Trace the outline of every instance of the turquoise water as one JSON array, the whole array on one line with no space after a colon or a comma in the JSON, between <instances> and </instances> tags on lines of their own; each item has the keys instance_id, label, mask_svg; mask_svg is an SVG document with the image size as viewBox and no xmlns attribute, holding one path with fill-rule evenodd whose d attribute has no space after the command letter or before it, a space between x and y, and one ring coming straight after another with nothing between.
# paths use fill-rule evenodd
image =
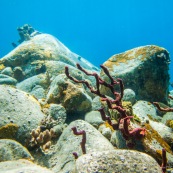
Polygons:
<instances>
[{"instance_id":1,"label":"turquoise water","mask_svg":"<svg viewBox=\"0 0 173 173\"><path fill-rule=\"evenodd\" d=\"M173 1L171 0L164 1L160 0L147 0L143 1L135 0L89 0L30 0L0 0L0 20L1 24L0 31L0 57L2 57L13 49L11 43L16 42L19 38L16 28L26 23L30 24L36 29L42 32L52 34L65 44L69 49L85 58L98 67L101 64L114 54L122 52L135 47L153 44L166 48L170 53L172 60L173 54L173 15L172 13ZM173 64L170 65L171 82L173 82Z\"/></svg>"}]
</instances>

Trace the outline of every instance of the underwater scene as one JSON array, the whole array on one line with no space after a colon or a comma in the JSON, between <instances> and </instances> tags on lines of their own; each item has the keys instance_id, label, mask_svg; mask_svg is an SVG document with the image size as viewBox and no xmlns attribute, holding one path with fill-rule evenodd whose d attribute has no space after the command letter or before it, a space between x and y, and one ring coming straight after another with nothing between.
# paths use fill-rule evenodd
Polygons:
<instances>
[{"instance_id":1,"label":"underwater scene","mask_svg":"<svg viewBox=\"0 0 173 173\"><path fill-rule=\"evenodd\" d=\"M0 17L1 21L0 34L0 156L0 173L173 173L173 40L173 16L172 11L173 1L149 0L142 1L136 0L124 0L120 1L114 0L48 0L0 0Z\"/></svg>"}]
</instances>

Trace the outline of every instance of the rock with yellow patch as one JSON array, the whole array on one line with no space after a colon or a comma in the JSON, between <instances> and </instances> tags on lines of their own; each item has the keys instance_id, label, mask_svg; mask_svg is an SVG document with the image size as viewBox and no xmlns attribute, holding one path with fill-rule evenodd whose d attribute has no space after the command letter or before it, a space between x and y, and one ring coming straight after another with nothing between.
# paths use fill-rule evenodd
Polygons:
<instances>
[{"instance_id":1,"label":"rock with yellow patch","mask_svg":"<svg viewBox=\"0 0 173 173\"><path fill-rule=\"evenodd\" d=\"M169 54L166 49L153 45L145 46L132 49L127 51L123 53L114 55L106 61L103 65L107 67L111 75L115 78L122 78L124 82L125 88L131 88L136 94L137 100L141 99L149 101L154 101L167 102L168 91L169 81L169 72L168 72L170 60ZM101 91L106 94L110 96L110 90L102 86ZM102 71L101 76L104 80L109 81L108 77Z\"/></svg>"},{"instance_id":2,"label":"rock with yellow patch","mask_svg":"<svg viewBox=\"0 0 173 173\"><path fill-rule=\"evenodd\" d=\"M162 148L165 148L167 152L167 160L169 165L172 165L173 163L173 153L171 149L171 146L166 142L165 141L157 131L149 124L145 124L146 133L145 136L142 141L144 147L144 151L150 155L157 160L160 165L162 162L162 157L161 152Z\"/></svg>"},{"instance_id":3,"label":"rock with yellow patch","mask_svg":"<svg viewBox=\"0 0 173 173\"><path fill-rule=\"evenodd\" d=\"M143 101L139 101L134 105L133 106L133 112L140 120L143 123L149 122L151 127L158 132L161 137L169 144L171 144L173 142L173 138L172 129L166 126L165 124L161 123L162 119L160 116L157 116L156 107L155 109L154 105L149 102ZM170 114L166 113L168 114L166 115L172 115Z\"/></svg>"},{"instance_id":4,"label":"rock with yellow patch","mask_svg":"<svg viewBox=\"0 0 173 173\"><path fill-rule=\"evenodd\" d=\"M163 124L159 122L157 122L150 120L150 124L153 129L157 131L164 141L165 141L170 145L172 145L173 141L173 137L172 128L169 127L164 124Z\"/></svg>"},{"instance_id":5,"label":"rock with yellow patch","mask_svg":"<svg viewBox=\"0 0 173 173\"><path fill-rule=\"evenodd\" d=\"M12 129L13 133L12 133L13 135L15 130L16 134L15 139L16 140L22 143L22 144L26 144L27 140L30 136L30 134L31 130L36 128L38 126L45 115L42 113L41 108L38 102L35 98L28 94L13 87L2 85L0 85L0 128L4 128L11 131ZM9 123L13 123L14 125L18 126L18 129L16 133L16 128L9 127Z\"/></svg>"},{"instance_id":6,"label":"rock with yellow patch","mask_svg":"<svg viewBox=\"0 0 173 173\"><path fill-rule=\"evenodd\" d=\"M141 100L139 101L137 101L133 106L133 113L139 118L141 122L144 122L152 120L157 121L161 121L161 117L157 115L157 112L155 106L149 102Z\"/></svg>"},{"instance_id":7,"label":"rock with yellow patch","mask_svg":"<svg viewBox=\"0 0 173 173\"><path fill-rule=\"evenodd\" d=\"M15 139L16 135L17 132L19 127L18 126L18 125L11 123L5 125L1 127L0 128L0 139Z\"/></svg>"},{"instance_id":8,"label":"rock with yellow patch","mask_svg":"<svg viewBox=\"0 0 173 173\"><path fill-rule=\"evenodd\" d=\"M50 88L47 95L47 100L45 100L49 103L61 103L64 108L65 108L67 112L86 112L90 110L91 108L91 98L85 91L82 86L83 85L76 85L71 82L72 81L67 80L66 76L64 75L58 75L52 82L50 86Z\"/></svg>"},{"instance_id":9,"label":"rock with yellow patch","mask_svg":"<svg viewBox=\"0 0 173 173\"><path fill-rule=\"evenodd\" d=\"M83 89L84 88L80 88L76 87L77 86L73 84L69 82L65 84L67 84L67 87L65 91L64 89L64 95L62 105L66 108L67 112L86 112L90 110L91 108L91 101L92 101L89 95L87 95Z\"/></svg>"},{"instance_id":10,"label":"rock with yellow patch","mask_svg":"<svg viewBox=\"0 0 173 173\"><path fill-rule=\"evenodd\" d=\"M169 126L171 120L173 120L173 112L168 112L165 114L164 115L162 119L162 123L168 126Z\"/></svg>"}]
</instances>

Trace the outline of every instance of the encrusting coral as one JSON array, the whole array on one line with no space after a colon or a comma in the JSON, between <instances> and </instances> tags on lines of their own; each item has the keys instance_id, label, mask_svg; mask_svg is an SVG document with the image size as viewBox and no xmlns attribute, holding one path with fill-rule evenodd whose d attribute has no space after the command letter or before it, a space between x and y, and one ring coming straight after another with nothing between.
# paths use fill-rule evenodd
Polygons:
<instances>
[{"instance_id":1,"label":"encrusting coral","mask_svg":"<svg viewBox=\"0 0 173 173\"><path fill-rule=\"evenodd\" d=\"M30 146L32 147L41 148L43 152L47 152L51 145L51 140L54 135L54 130L52 129L49 130L47 129L43 131L42 130L40 126L38 126L37 129L33 129L31 133L32 139L31 137Z\"/></svg>"},{"instance_id":2,"label":"encrusting coral","mask_svg":"<svg viewBox=\"0 0 173 173\"><path fill-rule=\"evenodd\" d=\"M18 125L11 123L7 124L6 125L1 127L0 130L0 139L6 138L11 139L15 139L15 136L17 132L19 127L18 126Z\"/></svg>"},{"instance_id":3,"label":"encrusting coral","mask_svg":"<svg viewBox=\"0 0 173 173\"><path fill-rule=\"evenodd\" d=\"M167 126L173 129L173 120L167 120L166 123Z\"/></svg>"}]
</instances>

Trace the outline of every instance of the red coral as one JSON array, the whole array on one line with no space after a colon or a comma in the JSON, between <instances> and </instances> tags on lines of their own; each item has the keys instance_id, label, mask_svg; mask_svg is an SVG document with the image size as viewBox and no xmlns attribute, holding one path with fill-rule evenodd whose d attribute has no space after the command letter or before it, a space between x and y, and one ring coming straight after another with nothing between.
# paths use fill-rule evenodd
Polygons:
<instances>
[{"instance_id":1,"label":"red coral","mask_svg":"<svg viewBox=\"0 0 173 173\"><path fill-rule=\"evenodd\" d=\"M86 132L84 130L80 131L77 131L77 128L75 127L70 128L72 129L74 134L77 135L82 135L82 140L80 144L81 144L82 152L84 154L86 154L86 150L85 146L86 142ZM72 154L75 156L76 156L74 153Z\"/></svg>"},{"instance_id":2,"label":"red coral","mask_svg":"<svg viewBox=\"0 0 173 173\"><path fill-rule=\"evenodd\" d=\"M162 152L162 163L161 167L162 169L162 173L166 173L167 161L166 155L166 151L163 147Z\"/></svg>"},{"instance_id":3,"label":"red coral","mask_svg":"<svg viewBox=\"0 0 173 173\"><path fill-rule=\"evenodd\" d=\"M122 100L124 92L124 87L122 79L119 78L115 80L110 74L108 69L104 66L102 65L100 66L104 72L108 77L110 79L110 83L108 83L100 78L100 76L96 73L91 73L82 68L79 64L77 64L77 68L89 76L94 76L96 80L96 89L95 89L85 80L78 80L74 78L69 74L69 70L68 67L65 67L65 73L67 77L77 83L82 83L86 85L92 93L96 94L96 95L100 96L102 101L106 101L107 105L108 105L109 109L113 109L118 111L120 113L120 117L117 124L113 124L110 118L111 117L106 116L106 115L103 108L102 108L98 110L101 114L103 120L105 121L107 120L110 125L116 130L118 129L121 131L124 138L129 141L131 138L139 140L143 137L145 136L145 134L146 130L143 128L136 128L129 130L130 120L134 116L127 116L126 109L123 108L122 104ZM103 85L109 89L111 89L110 90L114 96L114 99L110 99L100 92L100 85ZM119 85L120 91L120 93L116 91L115 91L114 87L115 85ZM131 143L127 146L133 146Z\"/></svg>"},{"instance_id":4,"label":"red coral","mask_svg":"<svg viewBox=\"0 0 173 173\"><path fill-rule=\"evenodd\" d=\"M166 112L173 112L173 108L167 107L169 108L164 108L160 107L159 103L157 102L153 102L153 103L158 109L158 110ZM169 98L171 97L170 95Z\"/></svg>"}]
</instances>

